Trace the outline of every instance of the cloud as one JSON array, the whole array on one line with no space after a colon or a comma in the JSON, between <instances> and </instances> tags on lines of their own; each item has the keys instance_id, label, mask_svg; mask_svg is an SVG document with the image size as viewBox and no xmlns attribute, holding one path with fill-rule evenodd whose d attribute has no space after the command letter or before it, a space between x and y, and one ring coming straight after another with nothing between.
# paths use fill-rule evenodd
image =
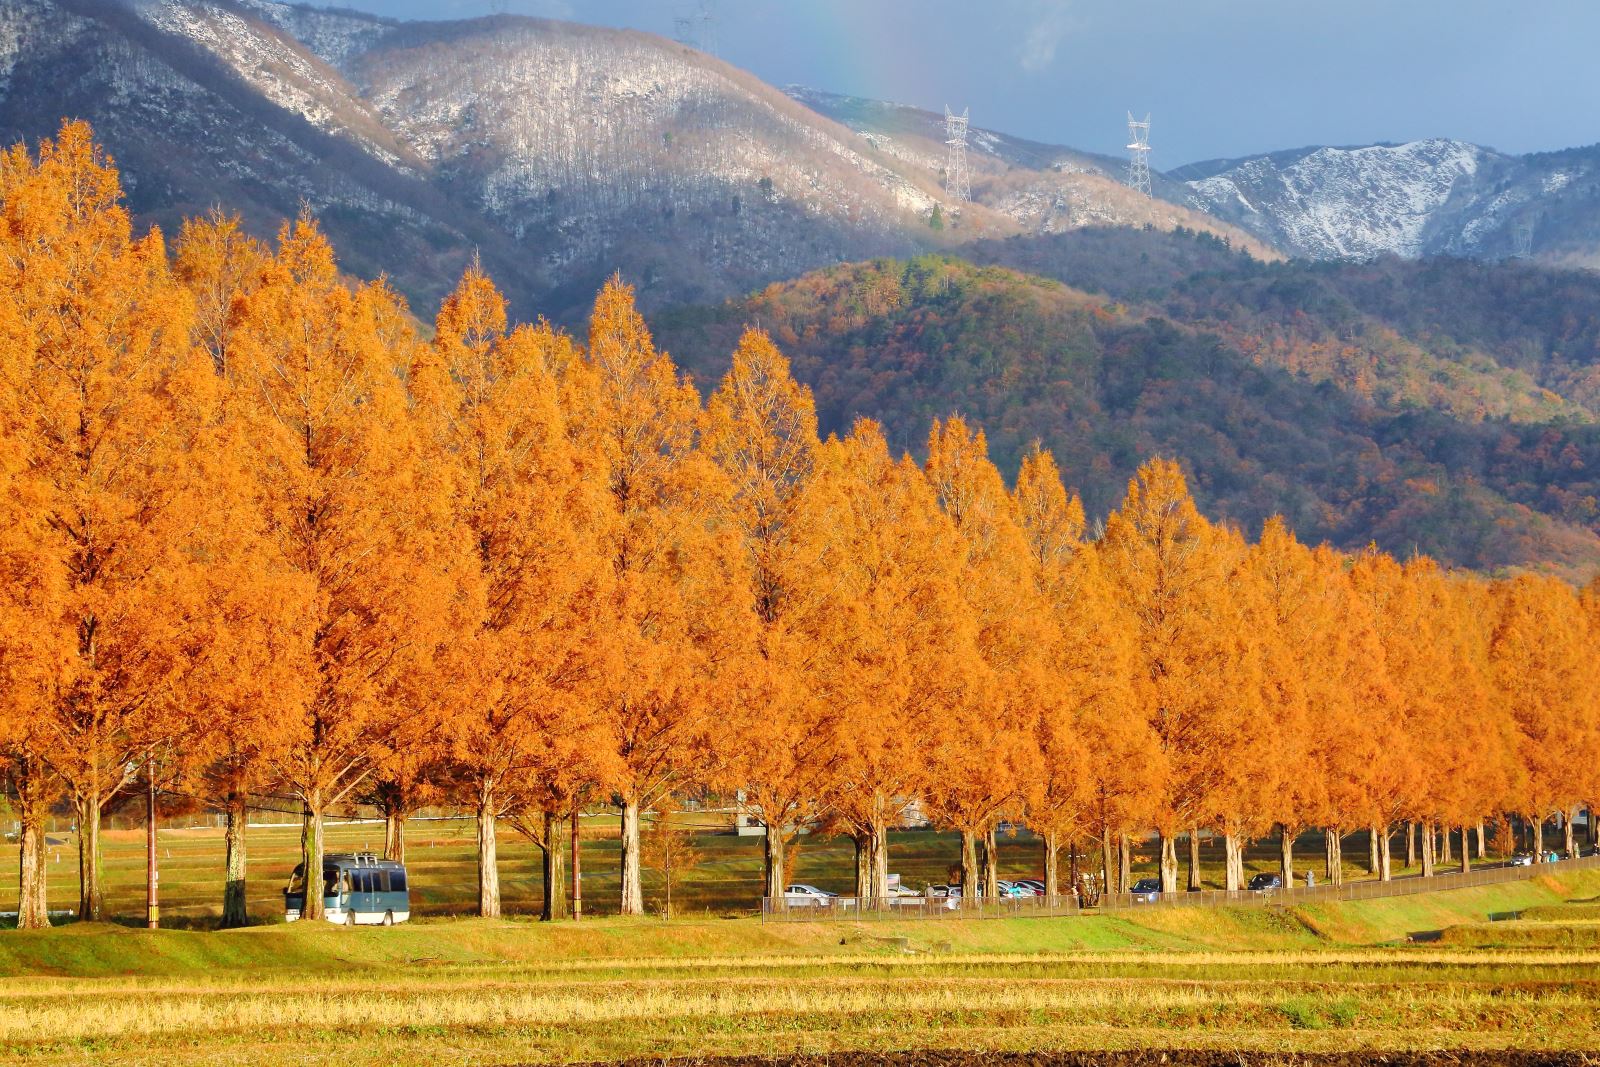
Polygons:
<instances>
[{"instance_id":1,"label":"cloud","mask_svg":"<svg viewBox=\"0 0 1600 1067\"><path fill-rule=\"evenodd\" d=\"M1031 4L1031 23L1020 48L1020 64L1027 73L1040 73L1053 65L1059 47L1071 27L1071 12L1068 0L1035 0Z\"/></svg>"}]
</instances>

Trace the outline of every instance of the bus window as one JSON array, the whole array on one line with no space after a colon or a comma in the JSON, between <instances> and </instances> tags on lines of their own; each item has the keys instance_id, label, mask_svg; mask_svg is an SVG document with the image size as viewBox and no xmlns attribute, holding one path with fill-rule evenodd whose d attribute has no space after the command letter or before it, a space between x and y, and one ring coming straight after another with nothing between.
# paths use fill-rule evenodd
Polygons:
<instances>
[{"instance_id":1,"label":"bus window","mask_svg":"<svg viewBox=\"0 0 1600 1067\"><path fill-rule=\"evenodd\" d=\"M287 889L288 893L296 895L303 894L305 886L304 871L304 864L296 866L292 874Z\"/></svg>"},{"instance_id":2,"label":"bus window","mask_svg":"<svg viewBox=\"0 0 1600 1067\"><path fill-rule=\"evenodd\" d=\"M389 873L390 890L396 892L404 892L407 888L407 876L405 870L396 870Z\"/></svg>"},{"instance_id":3,"label":"bus window","mask_svg":"<svg viewBox=\"0 0 1600 1067\"><path fill-rule=\"evenodd\" d=\"M364 893L369 893L374 890L373 879L374 872L367 870L355 872L354 877L354 891Z\"/></svg>"},{"instance_id":4,"label":"bus window","mask_svg":"<svg viewBox=\"0 0 1600 1067\"><path fill-rule=\"evenodd\" d=\"M389 892L391 889L391 879L390 872L386 871L375 871L374 876L376 883L374 887L374 891L383 892Z\"/></svg>"}]
</instances>

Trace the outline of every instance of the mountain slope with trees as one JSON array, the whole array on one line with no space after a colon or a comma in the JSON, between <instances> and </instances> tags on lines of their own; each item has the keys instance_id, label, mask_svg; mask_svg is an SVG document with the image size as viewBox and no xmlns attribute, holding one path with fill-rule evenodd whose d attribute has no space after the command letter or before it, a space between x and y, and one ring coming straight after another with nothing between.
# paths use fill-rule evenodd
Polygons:
<instances>
[{"instance_id":1,"label":"mountain slope with trees","mask_svg":"<svg viewBox=\"0 0 1600 1067\"><path fill-rule=\"evenodd\" d=\"M1600 564L1600 431L1592 401L1594 324L1575 292L1600 309L1600 283L1583 276L1516 266L1385 262L1361 266L1258 265L1209 239L1087 232L1055 247L1008 242L986 251L1043 267L1083 265L1076 280L1099 294L1012 270L938 258L845 265L769 288L743 301L663 317L662 333L680 359L709 381L720 373L729 338L746 323L760 323L791 354L798 377L814 389L823 428L841 433L859 416L882 420L895 446L915 449L927 420L957 412L983 424L1001 468L1012 472L1033 440L1053 450L1093 516L1107 512L1142 459L1156 453L1183 461L1204 507L1251 530L1279 512L1305 537L1355 549L1373 540L1471 567L1544 566L1584 575ZM1073 242L1114 244L1093 261L1073 254ZM1457 316L1451 309L1471 303L1490 310Z\"/></svg>"}]
</instances>

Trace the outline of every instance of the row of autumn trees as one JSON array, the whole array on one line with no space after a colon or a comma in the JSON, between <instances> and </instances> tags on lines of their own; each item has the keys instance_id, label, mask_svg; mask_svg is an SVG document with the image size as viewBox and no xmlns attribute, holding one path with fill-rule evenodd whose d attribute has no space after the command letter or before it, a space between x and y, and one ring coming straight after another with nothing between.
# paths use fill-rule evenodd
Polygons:
<instances>
[{"instance_id":1,"label":"row of autumn trees","mask_svg":"<svg viewBox=\"0 0 1600 1067\"><path fill-rule=\"evenodd\" d=\"M1208 828L1227 841L1227 887L1241 880L1243 841L1325 827L1332 873L1342 835L1374 828L1374 869L1388 877L1387 829L1405 821L1460 828L1512 811L1536 822L1594 801L1600 594L1529 575L1495 583L1446 573L1429 561L1306 547L1276 521L1254 542L1198 513L1175 463L1150 461L1095 537L1047 452L1028 455L1011 489L960 417L933 424L924 465L894 454L874 423L819 441L811 398L765 335L749 331L706 402L653 343L625 285L604 287L584 345L544 324L512 327L493 283L473 267L441 308L428 341L390 287L343 280L314 221L302 217L265 248L223 215L186 223L171 255L159 233L134 237L114 172L82 125L65 125L58 140L0 156L0 757L21 824L21 924L46 925L42 824L54 804L70 802L80 831L81 915L101 917L100 821L149 775L228 814L227 922L244 922L245 813L264 797L292 797L304 811L306 869L321 869L323 815L362 800L390 814L392 852L407 812L442 803L477 816L480 912L499 912L495 827L506 821L542 845L552 887L562 818L585 804L621 809L621 912L641 913L640 813L691 789L737 790L766 827L766 894L782 898L786 846L803 827L845 832L858 843L858 893L877 900L888 890L887 834L912 805L961 835L964 882L992 880L996 825L1021 820L1042 837L1051 893L1060 848L1096 842L1110 872L1133 835L1158 831L1164 888L1178 887L1178 838Z\"/></svg>"}]
</instances>

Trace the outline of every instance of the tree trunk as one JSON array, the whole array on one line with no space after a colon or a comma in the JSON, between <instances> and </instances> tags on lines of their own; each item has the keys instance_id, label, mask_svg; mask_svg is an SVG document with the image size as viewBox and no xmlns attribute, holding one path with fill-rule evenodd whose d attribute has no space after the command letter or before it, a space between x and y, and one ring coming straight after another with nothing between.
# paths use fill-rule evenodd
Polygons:
<instances>
[{"instance_id":1,"label":"tree trunk","mask_svg":"<svg viewBox=\"0 0 1600 1067\"><path fill-rule=\"evenodd\" d=\"M1044 850L1044 873L1045 895L1047 899L1053 900L1060 895L1058 876L1058 861L1059 845L1058 834L1054 829L1043 834ZM1076 878L1072 880L1075 887ZM1076 855L1074 850L1074 861Z\"/></svg>"},{"instance_id":2,"label":"tree trunk","mask_svg":"<svg viewBox=\"0 0 1600 1067\"><path fill-rule=\"evenodd\" d=\"M1188 835L1188 866L1187 891L1192 892L1202 891L1203 886L1201 874L1201 853L1200 830L1192 827Z\"/></svg>"},{"instance_id":3,"label":"tree trunk","mask_svg":"<svg viewBox=\"0 0 1600 1067\"><path fill-rule=\"evenodd\" d=\"M1440 850L1437 859L1439 865L1448 866L1452 861L1452 852L1451 831L1448 824L1440 824L1439 831Z\"/></svg>"},{"instance_id":4,"label":"tree trunk","mask_svg":"<svg viewBox=\"0 0 1600 1067\"><path fill-rule=\"evenodd\" d=\"M863 903L882 907L887 899L888 866L887 827L880 818L873 823L869 854L871 861L870 874L871 872L870 893Z\"/></svg>"},{"instance_id":5,"label":"tree trunk","mask_svg":"<svg viewBox=\"0 0 1600 1067\"><path fill-rule=\"evenodd\" d=\"M1102 894L1111 894L1117 892L1113 879L1115 861L1111 829L1107 824L1102 830L1101 843L1102 877Z\"/></svg>"},{"instance_id":6,"label":"tree trunk","mask_svg":"<svg viewBox=\"0 0 1600 1067\"><path fill-rule=\"evenodd\" d=\"M302 861L304 865L304 899L301 914L303 920L322 920L325 915L322 874L324 849L322 795L320 790L311 790L303 797L305 806L302 841Z\"/></svg>"},{"instance_id":7,"label":"tree trunk","mask_svg":"<svg viewBox=\"0 0 1600 1067\"><path fill-rule=\"evenodd\" d=\"M1371 826L1368 831L1369 841L1369 854L1368 873L1376 877L1380 872L1379 841L1380 832L1377 826Z\"/></svg>"},{"instance_id":8,"label":"tree trunk","mask_svg":"<svg viewBox=\"0 0 1600 1067\"><path fill-rule=\"evenodd\" d=\"M1408 870L1416 865L1417 859L1416 824L1408 820L1405 824L1406 852L1406 866Z\"/></svg>"},{"instance_id":9,"label":"tree trunk","mask_svg":"<svg viewBox=\"0 0 1600 1067\"><path fill-rule=\"evenodd\" d=\"M1480 860L1485 859L1487 842L1484 821L1480 819L1477 823L1476 828L1476 858ZM1591 824L1591 835L1593 833Z\"/></svg>"},{"instance_id":10,"label":"tree trunk","mask_svg":"<svg viewBox=\"0 0 1600 1067\"><path fill-rule=\"evenodd\" d=\"M78 819L80 884L79 918L84 921L100 921L103 917L103 895L100 881L101 863L101 811L98 797L77 796L74 803Z\"/></svg>"},{"instance_id":11,"label":"tree trunk","mask_svg":"<svg viewBox=\"0 0 1600 1067\"><path fill-rule=\"evenodd\" d=\"M983 886L985 898L992 901L998 899L998 850L996 830L992 827L986 831L984 838Z\"/></svg>"},{"instance_id":12,"label":"tree trunk","mask_svg":"<svg viewBox=\"0 0 1600 1067\"><path fill-rule=\"evenodd\" d=\"M629 916L644 915L640 846L640 806L637 797L630 795L624 798L621 815L621 889L620 914Z\"/></svg>"},{"instance_id":13,"label":"tree trunk","mask_svg":"<svg viewBox=\"0 0 1600 1067\"><path fill-rule=\"evenodd\" d=\"M1132 846L1130 835L1124 833L1118 836L1119 846L1118 893L1127 893L1131 891Z\"/></svg>"},{"instance_id":14,"label":"tree trunk","mask_svg":"<svg viewBox=\"0 0 1600 1067\"><path fill-rule=\"evenodd\" d=\"M398 808L391 808L385 811L385 830L384 859L404 864L406 856L406 841L405 837L406 821L406 813Z\"/></svg>"},{"instance_id":15,"label":"tree trunk","mask_svg":"<svg viewBox=\"0 0 1600 1067\"><path fill-rule=\"evenodd\" d=\"M46 838L41 810L31 805L23 805L19 813L21 824L19 836L19 885L18 930L48 929L50 925L47 900L47 873Z\"/></svg>"},{"instance_id":16,"label":"tree trunk","mask_svg":"<svg viewBox=\"0 0 1600 1067\"><path fill-rule=\"evenodd\" d=\"M491 779L485 779L479 783L476 814L477 836L478 913L483 918L498 918L501 914L501 897L499 884L496 830L497 812L495 801L495 782Z\"/></svg>"},{"instance_id":17,"label":"tree trunk","mask_svg":"<svg viewBox=\"0 0 1600 1067\"><path fill-rule=\"evenodd\" d=\"M1336 827L1325 828L1326 856L1326 882L1330 885L1343 885L1342 835L1341 830Z\"/></svg>"},{"instance_id":18,"label":"tree trunk","mask_svg":"<svg viewBox=\"0 0 1600 1067\"><path fill-rule=\"evenodd\" d=\"M1392 880L1392 865L1390 832L1388 827L1383 827L1379 837L1379 857L1378 876L1380 881L1387 882Z\"/></svg>"},{"instance_id":19,"label":"tree trunk","mask_svg":"<svg viewBox=\"0 0 1600 1067\"><path fill-rule=\"evenodd\" d=\"M765 876L765 894L771 903L770 907L781 910L785 904L786 874L785 841L781 826L774 826L770 821L766 826L763 847Z\"/></svg>"},{"instance_id":20,"label":"tree trunk","mask_svg":"<svg viewBox=\"0 0 1600 1067\"><path fill-rule=\"evenodd\" d=\"M962 830L960 834L961 852L961 878L962 902L964 907L972 907L976 905L979 892L979 867L977 855L977 836L969 830Z\"/></svg>"},{"instance_id":21,"label":"tree trunk","mask_svg":"<svg viewBox=\"0 0 1600 1067\"><path fill-rule=\"evenodd\" d=\"M550 922L566 918L566 892L563 859L565 843L563 836L563 819L554 809L548 809L543 812L542 878L543 900L540 916L541 921Z\"/></svg>"},{"instance_id":22,"label":"tree trunk","mask_svg":"<svg viewBox=\"0 0 1600 1067\"><path fill-rule=\"evenodd\" d=\"M1169 833L1163 832L1159 833L1160 846L1160 875L1161 893L1166 894L1177 892L1178 866L1176 851L1176 837Z\"/></svg>"},{"instance_id":23,"label":"tree trunk","mask_svg":"<svg viewBox=\"0 0 1600 1067\"><path fill-rule=\"evenodd\" d=\"M1236 892L1242 890L1242 849L1239 836L1232 832L1224 832L1225 860L1224 884L1227 891Z\"/></svg>"},{"instance_id":24,"label":"tree trunk","mask_svg":"<svg viewBox=\"0 0 1600 1067\"><path fill-rule=\"evenodd\" d=\"M1079 854L1079 846L1075 837L1069 847L1069 892L1075 899L1079 897L1079 889L1081 884Z\"/></svg>"},{"instance_id":25,"label":"tree trunk","mask_svg":"<svg viewBox=\"0 0 1600 1067\"><path fill-rule=\"evenodd\" d=\"M855 850L855 868L856 872L855 889L857 900L864 903L870 898L871 886L871 870L870 847L871 835L869 830L851 835Z\"/></svg>"},{"instance_id":26,"label":"tree trunk","mask_svg":"<svg viewBox=\"0 0 1600 1067\"><path fill-rule=\"evenodd\" d=\"M1425 822L1420 825L1422 877L1426 878L1433 877L1435 873L1435 840L1431 824Z\"/></svg>"},{"instance_id":27,"label":"tree trunk","mask_svg":"<svg viewBox=\"0 0 1600 1067\"><path fill-rule=\"evenodd\" d=\"M1293 889L1295 884L1295 874L1293 864L1293 847L1295 839L1295 833L1288 824L1280 824L1280 874L1284 889Z\"/></svg>"},{"instance_id":28,"label":"tree trunk","mask_svg":"<svg viewBox=\"0 0 1600 1067\"><path fill-rule=\"evenodd\" d=\"M246 847L246 828L248 813L245 794L232 790L227 797L225 840L226 875L221 925L225 929L241 928L249 924L246 889L247 856Z\"/></svg>"},{"instance_id":29,"label":"tree trunk","mask_svg":"<svg viewBox=\"0 0 1600 1067\"><path fill-rule=\"evenodd\" d=\"M1471 867L1471 851L1469 840L1469 828L1464 824L1461 829L1460 868L1462 874L1470 873Z\"/></svg>"},{"instance_id":30,"label":"tree trunk","mask_svg":"<svg viewBox=\"0 0 1600 1067\"><path fill-rule=\"evenodd\" d=\"M1576 809L1569 809L1564 815L1564 849L1565 857L1569 859L1574 858L1577 853L1576 849L1575 828Z\"/></svg>"}]
</instances>

